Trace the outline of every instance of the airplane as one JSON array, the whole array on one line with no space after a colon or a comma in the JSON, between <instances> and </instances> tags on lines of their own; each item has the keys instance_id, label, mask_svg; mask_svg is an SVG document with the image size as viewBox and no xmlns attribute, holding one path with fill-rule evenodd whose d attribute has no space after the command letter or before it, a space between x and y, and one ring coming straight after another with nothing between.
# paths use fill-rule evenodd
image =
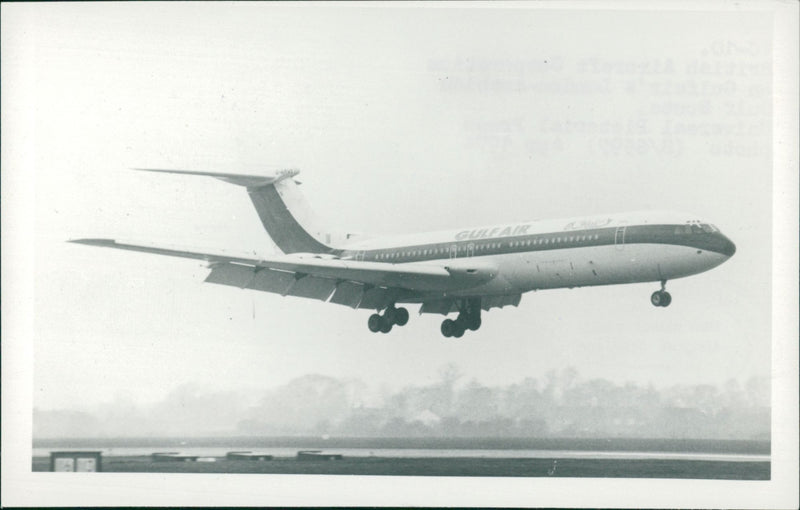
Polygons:
<instances>
[{"instance_id":1,"label":"airplane","mask_svg":"<svg viewBox=\"0 0 800 510\"><path fill-rule=\"evenodd\" d=\"M439 328L443 336L459 338L468 330L477 331L482 323L481 312L519 304L523 293L538 290L660 281L660 289L652 293L650 300L655 307L668 307L673 299L666 289L666 281L701 273L720 265L734 255L736 247L717 227L687 214L671 212L636 212L567 219L541 220L418 234L368 237L331 231L313 214L298 187L296 168L263 175L163 169L134 169L142 171L212 177L245 188L266 231L283 255L270 256L190 249L108 239L91 238L70 240L76 243L203 260L211 270L205 282L325 301L358 309L375 310L367 322L369 331L386 333L409 322L409 311L400 304L420 304L419 313L438 313L446 317ZM456 319L446 318L450 313L457 313Z\"/></svg>"}]
</instances>

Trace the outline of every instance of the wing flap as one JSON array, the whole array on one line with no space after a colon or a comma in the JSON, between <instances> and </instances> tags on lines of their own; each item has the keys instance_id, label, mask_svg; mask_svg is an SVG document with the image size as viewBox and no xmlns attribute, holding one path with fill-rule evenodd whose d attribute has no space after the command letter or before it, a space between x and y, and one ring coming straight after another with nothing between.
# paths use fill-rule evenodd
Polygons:
<instances>
[{"instance_id":1,"label":"wing flap","mask_svg":"<svg viewBox=\"0 0 800 510\"><path fill-rule=\"evenodd\" d=\"M459 302L464 298L446 298L444 299L432 299L424 300L420 309L420 313L442 314L445 315L459 311ZM480 297L482 310L487 311L493 308L502 308L505 306L518 306L521 301L521 294L509 294L507 295L492 295Z\"/></svg>"},{"instance_id":2,"label":"wing flap","mask_svg":"<svg viewBox=\"0 0 800 510\"><path fill-rule=\"evenodd\" d=\"M521 294L510 294L512 295L488 296L482 298L481 307L483 310L487 311L493 308L502 308L509 305L516 307L518 306L521 300Z\"/></svg>"},{"instance_id":3,"label":"wing flap","mask_svg":"<svg viewBox=\"0 0 800 510\"><path fill-rule=\"evenodd\" d=\"M428 300L424 301L420 309L420 313L429 313L446 315L457 310L456 303L456 299L444 299Z\"/></svg>"},{"instance_id":4,"label":"wing flap","mask_svg":"<svg viewBox=\"0 0 800 510\"><path fill-rule=\"evenodd\" d=\"M221 263L212 265L212 270L204 281L207 283L212 283L233 286L241 288L247 288L249 284L253 281L256 275L253 267L238 264L224 263Z\"/></svg>"},{"instance_id":5,"label":"wing flap","mask_svg":"<svg viewBox=\"0 0 800 510\"><path fill-rule=\"evenodd\" d=\"M403 294L397 289L371 286L349 281L338 281L333 279L311 276L305 274L259 268L231 263L218 263L213 265L205 282L279 294L285 296L292 296L322 300L355 308L383 309Z\"/></svg>"},{"instance_id":6,"label":"wing flap","mask_svg":"<svg viewBox=\"0 0 800 510\"><path fill-rule=\"evenodd\" d=\"M277 293L283 295L287 295L295 281L295 276L292 272L278 271L267 269L263 269L251 268L251 272L254 272L254 277L246 288L260 291Z\"/></svg>"},{"instance_id":7,"label":"wing flap","mask_svg":"<svg viewBox=\"0 0 800 510\"><path fill-rule=\"evenodd\" d=\"M330 299L330 302L354 308L358 308L363 296L364 289L364 285L354 282L346 281L342 281L338 283L333 294Z\"/></svg>"},{"instance_id":8,"label":"wing flap","mask_svg":"<svg viewBox=\"0 0 800 510\"><path fill-rule=\"evenodd\" d=\"M369 288L365 288L363 294L361 301L358 306L358 308L367 309L373 309L377 310L382 309L391 304L396 298L396 294L393 289L388 289L380 287L373 287Z\"/></svg>"},{"instance_id":9,"label":"wing flap","mask_svg":"<svg viewBox=\"0 0 800 510\"><path fill-rule=\"evenodd\" d=\"M288 293L288 295L326 301L331 295L335 289L336 285L336 280L312 276L296 275L295 282Z\"/></svg>"}]
</instances>

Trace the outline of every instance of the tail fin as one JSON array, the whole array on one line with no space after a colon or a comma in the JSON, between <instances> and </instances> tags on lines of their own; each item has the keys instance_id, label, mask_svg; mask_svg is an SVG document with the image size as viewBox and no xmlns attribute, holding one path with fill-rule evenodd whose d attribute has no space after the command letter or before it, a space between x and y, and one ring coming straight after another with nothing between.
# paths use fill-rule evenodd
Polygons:
<instances>
[{"instance_id":1,"label":"tail fin","mask_svg":"<svg viewBox=\"0 0 800 510\"><path fill-rule=\"evenodd\" d=\"M237 185L245 186L265 229L277 246L285 253L330 253L336 251L330 244L332 234L325 229L311 210L293 178L300 171L293 169L279 171L272 175L234 174L184 170L148 169L135 169L145 171L210 176Z\"/></svg>"}]
</instances>

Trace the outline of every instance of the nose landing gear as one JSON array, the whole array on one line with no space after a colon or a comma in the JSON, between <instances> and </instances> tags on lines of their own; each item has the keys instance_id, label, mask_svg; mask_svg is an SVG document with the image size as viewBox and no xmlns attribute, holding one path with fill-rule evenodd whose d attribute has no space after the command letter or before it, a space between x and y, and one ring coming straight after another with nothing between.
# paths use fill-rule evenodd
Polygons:
<instances>
[{"instance_id":1,"label":"nose landing gear","mask_svg":"<svg viewBox=\"0 0 800 510\"><path fill-rule=\"evenodd\" d=\"M405 308L396 308L392 305L387 307L382 316L376 313L370 316L368 320L368 327L370 331L375 333L379 332L386 333L390 332L394 325L403 326L409 321L409 311Z\"/></svg>"},{"instance_id":2,"label":"nose landing gear","mask_svg":"<svg viewBox=\"0 0 800 510\"><path fill-rule=\"evenodd\" d=\"M671 295L665 290L666 280L662 280L661 285L661 290L657 291L652 294L650 299L652 304L657 307L666 307L670 305L671 301Z\"/></svg>"}]
</instances>

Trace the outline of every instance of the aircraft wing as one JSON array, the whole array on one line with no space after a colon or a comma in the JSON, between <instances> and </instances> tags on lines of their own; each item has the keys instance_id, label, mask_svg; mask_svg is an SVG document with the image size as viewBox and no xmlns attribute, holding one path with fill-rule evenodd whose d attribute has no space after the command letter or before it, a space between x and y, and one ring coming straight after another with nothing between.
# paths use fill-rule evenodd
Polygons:
<instances>
[{"instance_id":1,"label":"aircraft wing","mask_svg":"<svg viewBox=\"0 0 800 510\"><path fill-rule=\"evenodd\" d=\"M318 254L293 254L264 258L253 255L229 253L221 250L216 253L142 243L126 242L109 239L77 239L69 242L202 260L210 263L211 272L205 281L208 282L288 295L326 300L356 308L380 308L395 301L419 296L426 292L470 288L491 279L495 274L486 271L470 272L450 270L442 266L410 263L398 264L345 260Z\"/></svg>"}]
</instances>

